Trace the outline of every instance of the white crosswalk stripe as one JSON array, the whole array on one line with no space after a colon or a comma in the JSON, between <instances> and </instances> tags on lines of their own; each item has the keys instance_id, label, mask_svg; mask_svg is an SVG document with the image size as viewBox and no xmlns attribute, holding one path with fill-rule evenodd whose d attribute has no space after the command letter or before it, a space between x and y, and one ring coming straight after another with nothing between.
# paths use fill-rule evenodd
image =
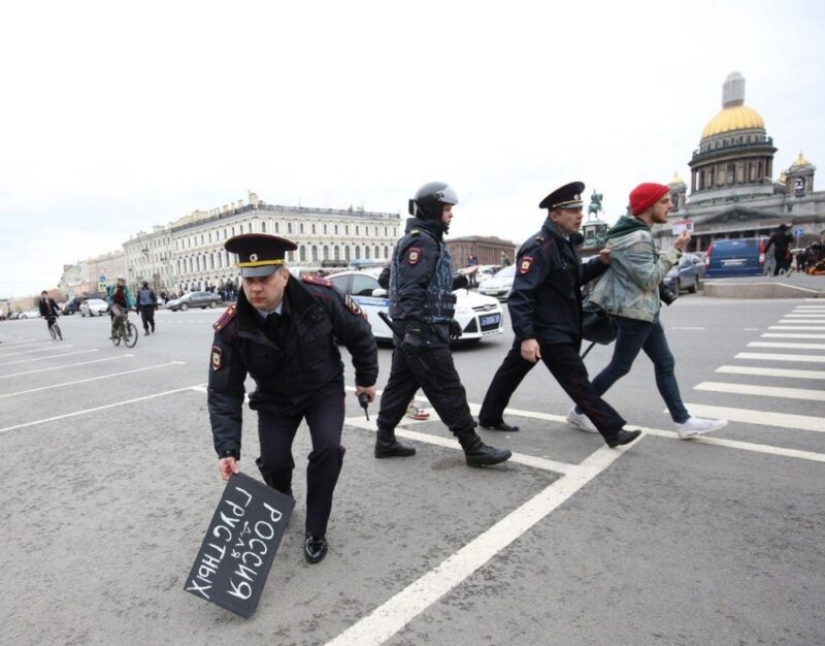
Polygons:
<instances>
[{"instance_id":1,"label":"white crosswalk stripe","mask_svg":"<svg viewBox=\"0 0 825 646\"><path fill-rule=\"evenodd\" d=\"M754 395L762 397L775 397L787 399L798 399L816 401L822 401L825 397L825 391L808 389L765 386L719 382L702 382L695 387L695 390L699 390L750 395ZM825 419L822 424L825 425Z\"/></svg>"}]
</instances>

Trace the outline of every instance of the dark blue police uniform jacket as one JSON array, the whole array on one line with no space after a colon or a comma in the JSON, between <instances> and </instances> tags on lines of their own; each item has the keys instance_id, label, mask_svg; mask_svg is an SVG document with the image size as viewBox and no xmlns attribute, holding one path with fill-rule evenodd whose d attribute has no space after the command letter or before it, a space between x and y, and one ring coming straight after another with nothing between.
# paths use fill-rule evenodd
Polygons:
<instances>
[{"instance_id":1,"label":"dark blue police uniform jacket","mask_svg":"<svg viewBox=\"0 0 825 646\"><path fill-rule=\"evenodd\" d=\"M515 334L518 341L534 338L541 344L573 343L579 349L581 345L582 298L581 291L582 285L599 276L608 268L596 259L583 263L576 247L562 235L556 224L548 218L540 231L523 244L517 253L516 271L512 292L508 299L508 305Z\"/></svg>"},{"instance_id":2,"label":"dark blue police uniform jacket","mask_svg":"<svg viewBox=\"0 0 825 646\"><path fill-rule=\"evenodd\" d=\"M370 325L355 302L336 291L328 281L312 279L299 280L291 276L286 286L283 304L283 325L276 343L265 334L260 317L241 292L237 304L230 307L214 326L215 330L209 373L208 406L216 450L220 456L226 451L240 454L242 409L245 379L248 373L255 381L258 388L250 395L250 408L271 413L294 413L301 410L320 391L339 381L343 390L343 364L337 342L343 343L351 353L358 386L373 386L378 376L377 347Z\"/></svg>"}]
</instances>

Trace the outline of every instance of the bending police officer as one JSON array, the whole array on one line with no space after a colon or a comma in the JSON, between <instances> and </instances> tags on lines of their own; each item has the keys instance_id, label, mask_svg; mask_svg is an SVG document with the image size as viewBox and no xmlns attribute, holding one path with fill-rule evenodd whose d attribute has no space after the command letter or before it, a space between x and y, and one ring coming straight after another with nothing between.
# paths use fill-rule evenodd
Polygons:
<instances>
[{"instance_id":1,"label":"bending police officer","mask_svg":"<svg viewBox=\"0 0 825 646\"><path fill-rule=\"evenodd\" d=\"M453 217L452 208L458 201L455 191L444 182L431 182L421 187L409 202L409 212L412 217L408 219L404 236L395 247L390 272L390 314L398 331L390 376L383 393L377 423L378 430L375 451L375 458L412 456L416 450L397 441L395 431L417 389L421 387L442 420L458 439L464 451L467 464L471 466L493 465L511 458L511 452L486 446L475 432L475 421L470 413L465 390L457 373L449 346L450 340L460 338L462 331L454 316L456 300L453 290L467 285L465 276L453 280L452 257L442 239Z\"/></svg>"},{"instance_id":2,"label":"bending police officer","mask_svg":"<svg viewBox=\"0 0 825 646\"><path fill-rule=\"evenodd\" d=\"M371 328L357 304L336 291L327 280L308 277L302 280L291 277L284 261L286 252L297 248L293 242L267 234L244 234L229 239L225 244L226 251L237 254L243 284L237 300L213 326L215 330L209 373L208 405L215 447L219 457L219 471L224 479L239 471L244 383L248 373L254 380L257 388L249 397L249 407L257 412L261 456L256 462L267 485L292 497L293 456L291 446L302 419L308 423L312 444L307 470L307 509L303 555L310 564L322 561L328 550L326 535L334 491L341 469L345 450L340 444L345 412L344 366L336 340L347 346L355 369L356 397L364 393L373 402L378 371L377 348Z\"/></svg>"}]
</instances>

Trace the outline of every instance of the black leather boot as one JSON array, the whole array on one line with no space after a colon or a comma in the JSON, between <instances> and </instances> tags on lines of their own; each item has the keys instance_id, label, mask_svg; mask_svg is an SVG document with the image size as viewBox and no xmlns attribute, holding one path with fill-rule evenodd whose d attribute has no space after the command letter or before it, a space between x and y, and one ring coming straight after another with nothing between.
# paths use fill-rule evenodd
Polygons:
<instances>
[{"instance_id":1,"label":"black leather boot","mask_svg":"<svg viewBox=\"0 0 825 646\"><path fill-rule=\"evenodd\" d=\"M511 451L493 448L484 444L474 430L458 438L464 451L466 461L469 466L475 467L495 465L508 460L512 455Z\"/></svg>"},{"instance_id":2,"label":"black leather boot","mask_svg":"<svg viewBox=\"0 0 825 646\"><path fill-rule=\"evenodd\" d=\"M402 444L397 440L393 431L378 430L374 454L376 458L403 457L408 457L413 455L417 452L414 447Z\"/></svg>"}]
</instances>

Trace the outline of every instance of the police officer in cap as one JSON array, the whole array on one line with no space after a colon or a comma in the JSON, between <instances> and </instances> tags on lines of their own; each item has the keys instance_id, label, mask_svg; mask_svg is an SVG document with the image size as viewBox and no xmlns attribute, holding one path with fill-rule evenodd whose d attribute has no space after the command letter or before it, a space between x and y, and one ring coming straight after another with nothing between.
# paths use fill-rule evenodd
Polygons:
<instances>
[{"instance_id":1,"label":"police officer in cap","mask_svg":"<svg viewBox=\"0 0 825 646\"><path fill-rule=\"evenodd\" d=\"M416 449L396 441L395 431L417 389L422 389L442 420L458 439L464 451L467 464L471 466L493 465L511 458L511 452L486 446L475 432L475 421L470 413L465 390L456 371L449 346L450 341L459 338L463 332L454 317L456 300L453 290L467 285L466 277L453 278L452 258L443 240L453 216L452 207L459 202L455 191L443 182L431 182L421 187L409 204L410 218L407 223L404 236L396 245L391 262L389 295L391 300L390 313L399 334L389 380L383 392L377 424L376 458L405 457L413 455Z\"/></svg>"},{"instance_id":2,"label":"police officer in cap","mask_svg":"<svg viewBox=\"0 0 825 646\"><path fill-rule=\"evenodd\" d=\"M249 406L257 412L261 457L256 461L265 482L282 493L292 496L293 460L291 446L301 420L307 420L312 442L307 471L307 508L304 556L311 563L322 561L328 550L326 535L334 491L345 454L340 444L345 411L344 367L336 340L347 346L355 369L356 396L364 394L373 402L378 371L376 343L370 327L358 305L332 288L327 280L309 277L299 280L291 277L284 260L286 251L296 250L295 243L267 234L242 234L226 241L226 250L237 255L243 283L238 299L213 326L215 331L209 370L208 406L221 477L225 479L238 472L241 455L241 423L247 373L258 386L249 398Z\"/></svg>"},{"instance_id":3,"label":"police officer in cap","mask_svg":"<svg viewBox=\"0 0 825 646\"><path fill-rule=\"evenodd\" d=\"M515 336L514 344L494 376L484 400L479 416L480 426L497 430L515 431L519 428L506 424L502 416L511 396L526 375L539 360L543 361L558 382L573 401L583 409L611 448L636 440L641 432L624 430L625 420L593 391L584 362L579 354L582 340L582 286L606 271L609 261L609 252L603 249L598 256L583 265L577 246L582 217L584 183L572 182L555 190L541 201L539 208L548 210L548 215L540 231L523 244L517 254L515 278L508 305Z\"/></svg>"}]
</instances>

